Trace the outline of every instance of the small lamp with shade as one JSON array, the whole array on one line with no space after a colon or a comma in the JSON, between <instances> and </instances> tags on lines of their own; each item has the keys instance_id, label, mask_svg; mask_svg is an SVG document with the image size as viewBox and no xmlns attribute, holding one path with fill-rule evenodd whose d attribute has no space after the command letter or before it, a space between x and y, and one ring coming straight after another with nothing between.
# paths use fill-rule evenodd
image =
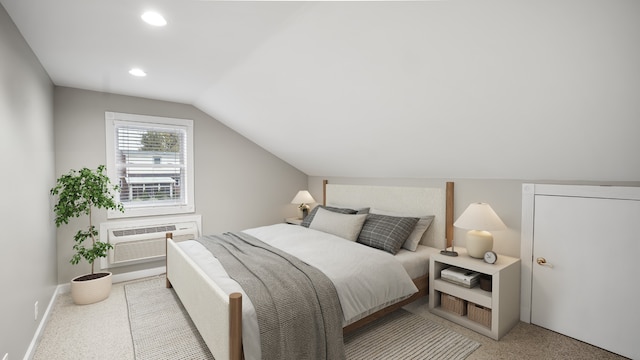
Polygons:
<instances>
[{"instance_id":1,"label":"small lamp with shade","mask_svg":"<svg viewBox=\"0 0 640 360\"><path fill-rule=\"evenodd\" d=\"M455 221L454 226L460 228L469 230L466 236L466 244L468 255L475 258L484 258L485 253L492 250L493 246L493 235L488 231L505 230L506 226L488 203L471 203L465 210L459 218Z\"/></svg>"},{"instance_id":2,"label":"small lamp with shade","mask_svg":"<svg viewBox=\"0 0 640 360\"><path fill-rule=\"evenodd\" d=\"M302 220L306 217L310 208L309 203L314 203L315 201L311 194L306 190L300 190L296 195L291 202L293 204L299 204L298 208L302 211Z\"/></svg>"}]
</instances>

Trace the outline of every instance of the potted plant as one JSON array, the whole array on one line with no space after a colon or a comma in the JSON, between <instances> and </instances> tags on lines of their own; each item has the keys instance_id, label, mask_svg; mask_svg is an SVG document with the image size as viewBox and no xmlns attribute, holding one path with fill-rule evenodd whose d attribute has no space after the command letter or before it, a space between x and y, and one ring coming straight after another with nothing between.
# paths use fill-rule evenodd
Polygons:
<instances>
[{"instance_id":1,"label":"potted plant","mask_svg":"<svg viewBox=\"0 0 640 360\"><path fill-rule=\"evenodd\" d=\"M112 281L110 272L94 273L94 260L107 256L107 250L114 248L111 244L99 241L98 232L92 222L92 209L103 209L124 211L123 205L114 200L113 192L119 190L119 186L111 184L110 180L105 173L105 166L101 165L95 170L84 168L78 171L72 170L67 174L60 176L56 182L56 186L50 190L50 194L58 196L58 200L54 207L55 223L58 228L63 224L68 224L70 219L87 215L88 219L88 226L78 230L74 237L75 244L73 248L76 252L69 261L76 266L84 258L91 266L91 274L82 275L71 280L71 292L73 300L76 304L90 304L106 299L110 293ZM84 245L87 239L91 239L91 246Z\"/></svg>"}]
</instances>

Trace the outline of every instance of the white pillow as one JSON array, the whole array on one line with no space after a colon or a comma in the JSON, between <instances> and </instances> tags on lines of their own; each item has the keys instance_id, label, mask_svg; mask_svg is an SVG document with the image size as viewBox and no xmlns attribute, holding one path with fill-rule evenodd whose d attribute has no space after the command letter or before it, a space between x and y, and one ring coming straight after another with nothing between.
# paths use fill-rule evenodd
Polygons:
<instances>
[{"instance_id":1,"label":"white pillow","mask_svg":"<svg viewBox=\"0 0 640 360\"><path fill-rule=\"evenodd\" d=\"M367 216L366 214L343 214L334 212L319 208L309 226L309 228L332 234L346 239L352 241L356 241Z\"/></svg>"},{"instance_id":2,"label":"white pillow","mask_svg":"<svg viewBox=\"0 0 640 360\"><path fill-rule=\"evenodd\" d=\"M402 246L402 248L412 251L416 251L418 245L421 241L422 237L429 227L435 217L434 215L430 215L414 216L397 212L376 209L372 208L369 213L375 214L391 216L408 217L418 217L419 219L414 228L412 232Z\"/></svg>"}]
</instances>

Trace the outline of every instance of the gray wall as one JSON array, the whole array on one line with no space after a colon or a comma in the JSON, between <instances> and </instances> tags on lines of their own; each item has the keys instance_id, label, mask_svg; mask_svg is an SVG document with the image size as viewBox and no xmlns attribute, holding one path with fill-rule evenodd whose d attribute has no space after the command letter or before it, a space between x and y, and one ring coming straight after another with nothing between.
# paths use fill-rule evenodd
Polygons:
<instances>
[{"instance_id":1,"label":"gray wall","mask_svg":"<svg viewBox=\"0 0 640 360\"><path fill-rule=\"evenodd\" d=\"M194 107L189 105L56 86L54 107L55 111L55 150L57 175L85 166L93 168L106 162L104 112L108 111L189 119L194 120L195 195L196 212L203 216L203 230L205 234L236 230L283 221L283 217L296 215L297 208L290 203L297 191L307 187L307 176ZM73 235L81 222L75 221L59 228L57 233L58 249L58 283L65 283L75 276L84 274L90 270L87 264L73 266L68 263L72 253ZM140 265L112 269L115 274L154 267L159 263L150 263ZM106 221L106 212L100 211L94 217L95 224Z\"/></svg>"},{"instance_id":2,"label":"gray wall","mask_svg":"<svg viewBox=\"0 0 640 360\"><path fill-rule=\"evenodd\" d=\"M54 183L53 96L53 84L46 73L2 6L0 6L0 146L2 153L0 160L3 171L0 181L3 191L0 215L2 234L0 241L0 283L2 287L0 299L0 359L7 352L10 359L20 359L26 351L57 284L55 227L51 216L49 190ZM40 314L38 321L34 321L34 304L39 301Z\"/></svg>"}]
</instances>

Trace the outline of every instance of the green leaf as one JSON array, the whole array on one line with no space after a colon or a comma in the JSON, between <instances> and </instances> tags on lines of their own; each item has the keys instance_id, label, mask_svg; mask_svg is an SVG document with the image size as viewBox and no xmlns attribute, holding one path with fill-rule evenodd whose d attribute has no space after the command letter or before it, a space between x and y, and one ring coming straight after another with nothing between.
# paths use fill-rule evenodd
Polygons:
<instances>
[{"instance_id":1,"label":"green leaf","mask_svg":"<svg viewBox=\"0 0 640 360\"><path fill-rule=\"evenodd\" d=\"M55 222L57 228L63 224L68 224L70 219L84 216L88 216L88 227L78 230L74 237L75 244L73 248L76 252L69 261L75 265L84 259L93 266L95 259L107 256L107 251L112 248L111 244L98 242L98 232L92 224L91 214L93 209L117 210L124 213L124 207L120 202L116 202L113 194L120 190L119 186L112 184L105 173L106 167L101 164L95 171L85 167L78 171L70 170L68 174L60 176L56 181L56 186L50 190L50 194L59 198L54 206ZM84 241L90 238L93 243L89 249L83 245Z\"/></svg>"}]
</instances>

